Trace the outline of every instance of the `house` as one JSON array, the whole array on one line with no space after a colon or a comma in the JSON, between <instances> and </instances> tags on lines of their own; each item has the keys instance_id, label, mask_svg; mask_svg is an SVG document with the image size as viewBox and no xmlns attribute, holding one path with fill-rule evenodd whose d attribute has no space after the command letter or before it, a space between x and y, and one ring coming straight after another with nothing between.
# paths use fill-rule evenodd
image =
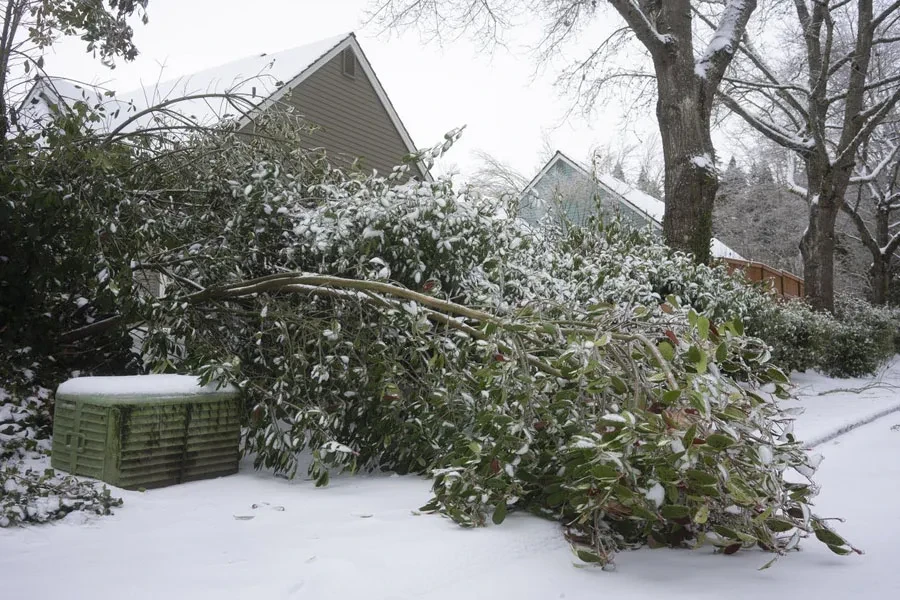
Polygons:
<instances>
[{"instance_id":1,"label":"house","mask_svg":"<svg viewBox=\"0 0 900 600\"><path fill-rule=\"evenodd\" d=\"M558 150L550 160L527 186L520 197L520 217L530 224L537 225L546 217L580 225L599 210L602 218L620 218L640 228L649 226L658 232L662 232L662 223L665 207L664 203L607 174L596 174ZM713 256L741 261L742 257L714 237L710 243Z\"/></svg>"},{"instance_id":2,"label":"house","mask_svg":"<svg viewBox=\"0 0 900 600\"><path fill-rule=\"evenodd\" d=\"M300 116L312 128L300 138L304 147L324 150L333 162L347 164L357 161L361 168L387 174L407 155L417 150L353 32L272 54L260 54L179 78L154 84L135 91L112 95L109 91L60 78L45 77L38 80L23 101L20 120L40 120L50 114L52 105L70 107L79 100L102 110L102 120L96 127L104 132L129 132L153 127L163 120L187 118L193 123L209 126L228 121L240 131L251 132L257 128L259 116L274 109L287 110ZM415 177L431 179L423 165L416 165ZM148 108L177 98L185 98L154 111Z\"/></svg>"}]
</instances>

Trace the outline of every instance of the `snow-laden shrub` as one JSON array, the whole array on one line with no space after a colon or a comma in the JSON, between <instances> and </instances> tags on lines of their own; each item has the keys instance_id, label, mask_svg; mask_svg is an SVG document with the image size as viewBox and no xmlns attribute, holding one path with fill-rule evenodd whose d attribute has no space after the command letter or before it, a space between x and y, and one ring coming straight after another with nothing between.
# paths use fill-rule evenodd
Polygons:
<instances>
[{"instance_id":1,"label":"snow-laden shrub","mask_svg":"<svg viewBox=\"0 0 900 600\"><path fill-rule=\"evenodd\" d=\"M839 296L836 300L835 319L827 325L822 342L821 370L830 375L840 377L859 377L873 373L897 352L896 344L900 322L900 314L896 309L874 306L862 299L848 296Z\"/></svg>"},{"instance_id":2,"label":"snow-laden shrub","mask_svg":"<svg viewBox=\"0 0 900 600\"><path fill-rule=\"evenodd\" d=\"M52 429L52 391L39 385L37 378L44 369L30 355L32 350L27 348L9 353L0 352L0 528L28 522L41 522L59 519L74 511L82 511L95 514L109 514L112 507L121 505L122 501L111 496L107 487L59 473L47 467Z\"/></svg>"},{"instance_id":3,"label":"snow-laden shrub","mask_svg":"<svg viewBox=\"0 0 900 600\"><path fill-rule=\"evenodd\" d=\"M747 327L752 334L766 341L772 349L772 361L787 371L801 371L822 366L823 350L828 331L833 330L838 324L831 316L815 311L802 300L789 300L761 312L754 318L748 319Z\"/></svg>"},{"instance_id":4,"label":"snow-laden shrub","mask_svg":"<svg viewBox=\"0 0 900 600\"><path fill-rule=\"evenodd\" d=\"M183 239L155 257L170 277L167 295L145 305L149 331L145 350L155 369L197 373L207 380L227 380L239 386L247 403L246 449L263 465L294 476L303 450L312 454L307 473L321 486L333 471L377 468L435 476L435 507L464 525L479 525L490 515L499 523L508 510L527 510L564 521L580 558L607 565L615 550L645 543L689 546L712 542L728 554L753 544L778 553L793 548L805 535L816 535L841 554L852 549L809 511L816 486L786 483L781 475L790 468L811 476L815 466L790 433L790 422L770 394L784 395L785 375L767 363L768 349L726 319L725 289L744 295L743 287L719 270L692 266L688 257L654 246L639 251L643 234L608 227L536 235L508 215L507 207L454 188L449 181L411 183L401 169L388 178L339 175L310 157L309 170L288 169L274 158L231 169L228 194L194 200L215 206L193 224L187 208L172 207L161 219ZM696 276L677 275L689 267Z\"/></svg>"}]
</instances>

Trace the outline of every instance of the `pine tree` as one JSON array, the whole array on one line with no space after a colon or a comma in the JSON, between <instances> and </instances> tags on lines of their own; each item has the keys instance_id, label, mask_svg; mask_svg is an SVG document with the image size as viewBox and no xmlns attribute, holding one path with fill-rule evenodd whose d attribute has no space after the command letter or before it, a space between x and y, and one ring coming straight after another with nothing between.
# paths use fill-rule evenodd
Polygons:
<instances>
[{"instance_id":1,"label":"pine tree","mask_svg":"<svg viewBox=\"0 0 900 600\"><path fill-rule=\"evenodd\" d=\"M642 166L636 185L637 189L655 198L662 199L663 193L660 184L658 180L651 179L647 171L646 166Z\"/></svg>"}]
</instances>

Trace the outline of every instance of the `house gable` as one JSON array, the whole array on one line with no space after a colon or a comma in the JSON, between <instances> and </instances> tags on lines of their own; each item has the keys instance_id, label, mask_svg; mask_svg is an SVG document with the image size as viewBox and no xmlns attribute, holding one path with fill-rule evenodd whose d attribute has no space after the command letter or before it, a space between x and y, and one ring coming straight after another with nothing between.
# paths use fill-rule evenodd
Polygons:
<instances>
[{"instance_id":1,"label":"house gable","mask_svg":"<svg viewBox=\"0 0 900 600\"><path fill-rule=\"evenodd\" d=\"M644 193L609 175L596 176L587 169L558 150L525 189L520 198L520 217L531 225L537 225L547 214L581 226L599 209L601 218L606 219L618 216L639 228L649 226L661 234L665 206L663 202ZM714 237L711 241L711 250L714 257L742 260L741 256Z\"/></svg>"},{"instance_id":2,"label":"house gable","mask_svg":"<svg viewBox=\"0 0 900 600\"><path fill-rule=\"evenodd\" d=\"M531 224L536 224L548 214L561 221L581 225L585 225L590 217L599 211L602 218L607 219L619 217L639 228L649 225L656 225L655 221L612 189L602 183L586 169L558 151L525 189L520 200L520 217Z\"/></svg>"},{"instance_id":3,"label":"house gable","mask_svg":"<svg viewBox=\"0 0 900 600\"><path fill-rule=\"evenodd\" d=\"M357 159L364 170L374 169L385 176L407 155L415 151L415 147L353 36L339 44L307 70L264 103L260 110L267 110L274 105L290 108L315 128L302 136L305 147L324 148L331 159L347 165ZM418 164L413 175L422 178L429 178L427 171ZM253 127L248 118L245 127Z\"/></svg>"},{"instance_id":4,"label":"house gable","mask_svg":"<svg viewBox=\"0 0 900 600\"><path fill-rule=\"evenodd\" d=\"M104 131L130 131L154 125L155 114L143 114L144 109L164 100L188 96L193 98L169 105L167 109L181 113L204 125L212 125L226 118L235 119L240 130L249 131L254 128L254 119L262 112L288 106L318 129L304 139L304 146L324 149L335 161L348 163L360 158L360 166L386 175L407 155L416 152L416 148L353 33L273 54L261 54L110 98L98 88L72 84L62 78L36 83L23 105L36 117L45 117L52 99L41 90L63 90L58 96L68 104L84 100L105 110L105 121L97 128ZM432 178L423 164L414 166L412 175L427 180ZM221 97L233 93L233 98Z\"/></svg>"}]
</instances>

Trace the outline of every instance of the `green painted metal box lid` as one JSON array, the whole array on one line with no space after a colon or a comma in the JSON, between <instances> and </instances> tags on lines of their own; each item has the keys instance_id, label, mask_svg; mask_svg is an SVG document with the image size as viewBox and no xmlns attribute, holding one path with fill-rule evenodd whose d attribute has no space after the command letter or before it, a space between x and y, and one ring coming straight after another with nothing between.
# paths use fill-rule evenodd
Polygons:
<instances>
[{"instance_id":1,"label":"green painted metal box lid","mask_svg":"<svg viewBox=\"0 0 900 600\"><path fill-rule=\"evenodd\" d=\"M178 375L148 375L115 377L83 377L69 380L60 385L56 393L51 462L53 467L73 474L93 477L126 489L160 487L188 481L232 474L238 471L240 426L240 401L235 387L200 386L197 377Z\"/></svg>"}]
</instances>

